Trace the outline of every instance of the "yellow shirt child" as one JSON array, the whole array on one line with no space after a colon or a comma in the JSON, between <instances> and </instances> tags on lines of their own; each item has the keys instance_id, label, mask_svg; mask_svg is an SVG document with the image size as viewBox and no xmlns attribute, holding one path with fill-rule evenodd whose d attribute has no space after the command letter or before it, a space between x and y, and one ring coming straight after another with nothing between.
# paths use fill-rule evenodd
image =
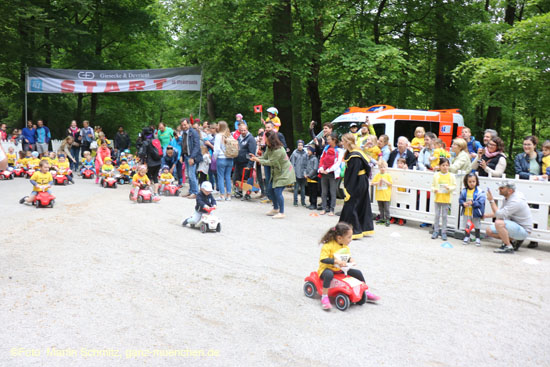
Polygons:
<instances>
[{"instance_id":1,"label":"yellow shirt child","mask_svg":"<svg viewBox=\"0 0 550 367\"><path fill-rule=\"evenodd\" d=\"M542 161L542 175L547 174L547 170L550 166L550 155L546 155L548 156L543 156Z\"/></svg>"},{"instance_id":2,"label":"yellow shirt child","mask_svg":"<svg viewBox=\"0 0 550 367\"><path fill-rule=\"evenodd\" d=\"M369 154L373 159L378 160L381 152L381 149L376 145L372 147L366 149L367 154Z\"/></svg>"},{"instance_id":3,"label":"yellow shirt child","mask_svg":"<svg viewBox=\"0 0 550 367\"><path fill-rule=\"evenodd\" d=\"M281 122L278 116L276 116L272 118L268 117L265 121L267 122L271 122L274 126L274 130L279 131L280 125L281 127Z\"/></svg>"},{"instance_id":4,"label":"yellow shirt child","mask_svg":"<svg viewBox=\"0 0 550 367\"><path fill-rule=\"evenodd\" d=\"M451 194L456 187L456 181L455 177L452 173L448 173L444 174L440 172L436 172L433 177L432 186L432 191L438 193L435 193L435 202L438 203L451 204Z\"/></svg>"},{"instance_id":5,"label":"yellow shirt child","mask_svg":"<svg viewBox=\"0 0 550 367\"><path fill-rule=\"evenodd\" d=\"M172 174L168 172L169 173L162 173L160 177L160 183L164 185L170 184L173 180L174 182L174 178Z\"/></svg>"},{"instance_id":6,"label":"yellow shirt child","mask_svg":"<svg viewBox=\"0 0 550 367\"><path fill-rule=\"evenodd\" d=\"M151 184L150 183L150 181L147 175L140 175L138 171L133 177L132 180L134 184L147 185Z\"/></svg>"},{"instance_id":7,"label":"yellow shirt child","mask_svg":"<svg viewBox=\"0 0 550 367\"><path fill-rule=\"evenodd\" d=\"M119 167L118 169L120 174L122 175L126 175L126 176L130 175L131 170L130 166L126 163L122 163Z\"/></svg>"},{"instance_id":8,"label":"yellow shirt child","mask_svg":"<svg viewBox=\"0 0 550 367\"><path fill-rule=\"evenodd\" d=\"M114 166L112 165L110 161L106 161L109 163L104 163L102 167L101 168L101 172L104 177L106 177L110 175L114 170Z\"/></svg>"},{"instance_id":9,"label":"yellow shirt child","mask_svg":"<svg viewBox=\"0 0 550 367\"><path fill-rule=\"evenodd\" d=\"M68 161L66 160L63 162L57 162L57 167L60 173L63 173L64 175L68 175L70 167L70 165Z\"/></svg>"},{"instance_id":10,"label":"yellow shirt child","mask_svg":"<svg viewBox=\"0 0 550 367\"><path fill-rule=\"evenodd\" d=\"M8 153L6 154L7 158L9 167L10 166L14 166L16 161L16 154L12 154Z\"/></svg>"},{"instance_id":11,"label":"yellow shirt child","mask_svg":"<svg viewBox=\"0 0 550 367\"><path fill-rule=\"evenodd\" d=\"M375 188L375 201L391 201L391 186L385 185L378 185L374 186ZM392 176L388 173L377 173L374 177L372 181L373 184L377 184L383 179L388 182L392 184Z\"/></svg>"},{"instance_id":12,"label":"yellow shirt child","mask_svg":"<svg viewBox=\"0 0 550 367\"><path fill-rule=\"evenodd\" d=\"M466 194L466 201L472 201L473 203L473 198L475 189L467 189ZM471 205L464 208L464 216L474 217L473 216L473 209Z\"/></svg>"},{"instance_id":13,"label":"yellow shirt child","mask_svg":"<svg viewBox=\"0 0 550 367\"><path fill-rule=\"evenodd\" d=\"M424 147L425 145L425 141L424 137L420 138L416 137L412 139L411 144L412 147L414 152L420 152L421 148L416 148L419 146Z\"/></svg>"},{"instance_id":14,"label":"yellow shirt child","mask_svg":"<svg viewBox=\"0 0 550 367\"><path fill-rule=\"evenodd\" d=\"M40 171L35 171L30 179L31 181L35 181L37 183L37 187L33 185L33 191L38 192L42 191L41 190L39 186L44 186L50 184L53 180L53 178L50 172L43 173Z\"/></svg>"},{"instance_id":15,"label":"yellow shirt child","mask_svg":"<svg viewBox=\"0 0 550 367\"><path fill-rule=\"evenodd\" d=\"M328 258L338 258L343 261L347 262L351 256L350 248L346 245L342 245L334 240L326 243L322 246L318 270L318 274L321 275L325 269L330 269L335 272L342 270L338 267L337 267L332 264L326 264L321 261Z\"/></svg>"},{"instance_id":16,"label":"yellow shirt child","mask_svg":"<svg viewBox=\"0 0 550 367\"><path fill-rule=\"evenodd\" d=\"M40 159L38 158L30 157L32 158L28 158L26 162L26 165L28 169L37 169L40 163Z\"/></svg>"}]
</instances>

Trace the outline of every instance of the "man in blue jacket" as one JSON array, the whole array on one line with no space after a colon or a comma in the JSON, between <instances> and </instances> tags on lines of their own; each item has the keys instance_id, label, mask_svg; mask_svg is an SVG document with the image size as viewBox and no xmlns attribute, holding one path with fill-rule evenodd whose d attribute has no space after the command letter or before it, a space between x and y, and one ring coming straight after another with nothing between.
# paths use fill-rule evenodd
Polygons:
<instances>
[{"instance_id":1,"label":"man in blue jacket","mask_svg":"<svg viewBox=\"0 0 550 367\"><path fill-rule=\"evenodd\" d=\"M35 149L35 129L33 128L33 124L31 120L27 121L27 127L23 128L21 133L22 139L22 146L24 151L34 151Z\"/></svg>"},{"instance_id":2,"label":"man in blue jacket","mask_svg":"<svg viewBox=\"0 0 550 367\"><path fill-rule=\"evenodd\" d=\"M48 147L51 137L50 130L44 125L42 120L37 120L37 127L35 132L36 146L36 151L40 154L48 152Z\"/></svg>"},{"instance_id":3,"label":"man in blue jacket","mask_svg":"<svg viewBox=\"0 0 550 367\"><path fill-rule=\"evenodd\" d=\"M202 156L200 146L200 142L199 133L193 128L192 128L187 119L182 119L181 122L182 131L181 146L182 148L180 161L185 164L186 169L189 180L189 192L186 196L190 199L195 199L199 191L196 172L198 164L202 161Z\"/></svg>"}]
</instances>

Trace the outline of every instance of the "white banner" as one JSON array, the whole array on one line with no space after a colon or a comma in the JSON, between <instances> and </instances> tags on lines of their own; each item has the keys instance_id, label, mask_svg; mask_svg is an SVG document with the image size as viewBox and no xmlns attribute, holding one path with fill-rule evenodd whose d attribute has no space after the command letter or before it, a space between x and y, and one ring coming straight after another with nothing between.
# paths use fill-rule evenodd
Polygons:
<instances>
[{"instance_id":1,"label":"white banner","mask_svg":"<svg viewBox=\"0 0 550 367\"><path fill-rule=\"evenodd\" d=\"M201 87L201 75L199 67L188 67L184 68L133 70L77 70L57 69L29 68L29 74L27 80L27 92L32 93L104 93L127 92L173 90L200 91Z\"/></svg>"}]
</instances>

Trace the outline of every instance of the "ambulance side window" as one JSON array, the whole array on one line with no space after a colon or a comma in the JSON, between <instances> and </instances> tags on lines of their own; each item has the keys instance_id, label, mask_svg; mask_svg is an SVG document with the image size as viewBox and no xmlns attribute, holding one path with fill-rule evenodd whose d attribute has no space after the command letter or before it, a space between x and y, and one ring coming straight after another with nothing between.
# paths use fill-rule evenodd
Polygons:
<instances>
[{"instance_id":1,"label":"ambulance side window","mask_svg":"<svg viewBox=\"0 0 550 367\"><path fill-rule=\"evenodd\" d=\"M385 124L373 124L373 125L375 132L376 136L379 137L384 134L385 134L386 126Z\"/></svg>"}]
</instances>

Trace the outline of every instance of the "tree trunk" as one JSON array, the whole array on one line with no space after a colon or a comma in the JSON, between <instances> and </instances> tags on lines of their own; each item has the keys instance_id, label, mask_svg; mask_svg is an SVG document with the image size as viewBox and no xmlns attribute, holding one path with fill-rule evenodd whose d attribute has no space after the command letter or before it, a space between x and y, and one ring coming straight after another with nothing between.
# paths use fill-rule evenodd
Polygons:
<instances>
[{"instance_id":1,"label":"tree trunk","mask_svg":"<svg viewBox=\"0 0 550 367\"><path fill-rule=\"evenodd\" d=\"M273 86L274 104L278 110L281 123L280 131L285 137L287 144L290 149L294 149L294 133L292 117L292 93L290 72L292 63L292 56L289 51L283 51L288 49L288 43L291 36L292 38L292 23L291 4L290 0L280 0L273 10L272 18L273 60L280 62L280 67L275 69Z\"/></svg>"},{"instance_id":2,"label":"tree trunk","mask_svg":"<svg viewBox=\"0 0 550 367\"><path fill-rule=\"evenodd\" d=\"M536 125L536 116L533 115L532 120L531 131L531 135L536 136L537 136Z\"/></svg>"},{"instance_id":3,"label":"tree trunk","mask_svg":"<svg viewBox=\"0 0 550 367\"><path fill-rule=\"evenodd\" d=\"M210 120L210 121L214 121L216 118L215 110L214 95L211 93L207 93L207 113Z\"/></svg>"},{"instance_id":4,"label":"tree trunk","mask_svg":"<svg viewBox=\"0 0 550 367\"><path fill-rule=\"evenodd\" d=\"M501 112L502 108L501 107L493 106L489 106L487 111L487 115L486 115L484 128L487 129L495 129L497 122L501 117Z\"/></svg>"},{"instance_id":5,"label":"tree trunk","mask_svg":"<svg viewBox=\"0 0 550 367\"><path fill-rule=\"evenodd\" d=\"M102 5L100 0L95 0L95 16L94 22L96 26L95 53L97 63L101 63L102 47L102 31L101 12L100 10ZM96 93L92 93L91 97L90 116L92 123L96 124L96 113L98 105L98 96Z\"/></svg>"},{"instance_id":6,"label":"tree trunk","mask_svg":"<svg viewBox=\"0 0 550 367\"><path fill-rule=\"evenodd\" d=\"M304 131L304 127L302 115L302 81L300 77L293 72L292 79L292 91L293 121L297 122L295 123L296 130L300 133Z\"/></svg>"},{"instance_id":7,"label":"tree trunk","mask_svg":"<svg viewBox=\"0 0 550 367\"><path fill-rule=\"evenodd\" d=\"M516 9L516 0L508 0L506 5L504 21L511 26L515 25L514 24Z\"/></svg>"},{"instance_id":8,"label":"tree trunk","mask_svg":"<svg viewBox=\"0 0 550 367\"><path fill-rule=\"evenodd\" d=\"M374 43L376 44L380 44L380 23L381 15L387 2L387 0L382 0L379 5L375 16L373 28L373 35Z\"/></svg>"},{"instance_id":9,"label":"tree trunk","mask_svg":"<svg viewBox=\"0 0 550 367\"><path fill-rule=\"evenodd\" d=\"M321 113L322 107L322 102L320 98L319 87L320 58L323 51L324 38L322 31L322 15L318 6L317 13L314 19L314 30L313 34L315 43L310 68L310 75L307 81L307 92L309 96L311 109L311 119L318 122L318 126L322 126L322 117Z\"/></svg>"},{"instance_id":10,"label":"tree trunk","mask_svg":"<svg viewBox=\"0 0 550 367\"><path fill-rule=\"evenodd\" d=\"M77 122L81 122L82 120L83 95L82 93L78 93L77 96L77 106L75 120L76 118Z\"/></svg>"}]
</instances>

